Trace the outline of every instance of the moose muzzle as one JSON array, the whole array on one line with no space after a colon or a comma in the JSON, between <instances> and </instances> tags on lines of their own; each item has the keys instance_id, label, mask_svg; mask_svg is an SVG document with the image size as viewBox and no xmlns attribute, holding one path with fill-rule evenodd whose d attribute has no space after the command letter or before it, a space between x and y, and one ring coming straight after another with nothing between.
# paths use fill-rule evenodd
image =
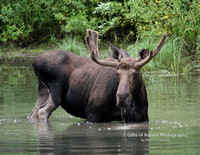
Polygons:
<instances>
[{"instance_id":1,"label":"moose muzzle","mask_svg":"<svg viewBox=\"0 0 200 155\"><path fill-rule=\"evenodd\" d=\"M116 106L120 108L126 108L130 106L131 95L125 92L123 93L119 93L116 95L117 101L117 102Z\"/></svg>"}]
</instances>

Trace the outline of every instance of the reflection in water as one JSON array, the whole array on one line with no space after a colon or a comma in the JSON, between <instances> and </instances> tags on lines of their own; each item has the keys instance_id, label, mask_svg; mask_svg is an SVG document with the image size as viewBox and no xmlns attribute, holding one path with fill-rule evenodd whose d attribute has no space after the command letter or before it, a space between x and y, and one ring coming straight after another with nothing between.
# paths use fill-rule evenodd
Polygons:
<instances>
[{"instance_id":1,"label":"reflection in water","mask_svg":"<svg viewBox=\"0 0 200 155\"><path fill-rule=\"evenodd\" d=\"M137 124L133 125L119 124L112 124L108 123L104 124L100 123L82 123L74 124L68 127L62 131L58 131L54 130L54 127L42 121L33 123L36 129L39 137L39 153L48 153L61 154L68 153L91 154L127 154L131 153L138 154L143 154L148 153L148 124Z\"/></svg>"}]
</instances>

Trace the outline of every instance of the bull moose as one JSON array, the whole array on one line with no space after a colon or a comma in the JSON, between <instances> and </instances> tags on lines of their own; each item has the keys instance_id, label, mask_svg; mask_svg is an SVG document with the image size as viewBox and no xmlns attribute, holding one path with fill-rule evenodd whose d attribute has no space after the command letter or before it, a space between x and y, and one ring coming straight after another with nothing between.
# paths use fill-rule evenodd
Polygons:
<instances>
[{"instance_id":1,"label":"bull moose","mask_svg":"<svg viewBox=\"0 0 200 155\"><path fill-rule=\"evenodd\" d=\"M122 120L121 109L126 109L126 113L123 115L123 119L127 122L148 122L148 103L146 90L140 69L154 57L164 45L167 35L163 34L162 39L154 51L150 51L147 49L143 49L139 50L137 58L131 58L128 53L123 50L118 49L115 45L111 45L111 50L110 57L104 60L100 59L98 48L98 32L88 29L86 39L86 43L89 49L91 55L91 59L74 54L75 53L60 50L44 53L36 57L33 63L33 69L38 78L38 98L35 107L28 117L29 118L37 118L45 120L48 120L52 112L60 106L69 113L77 117L85 118L90 122L99 122L118 121Z\"/></svg>"}]
</instances>

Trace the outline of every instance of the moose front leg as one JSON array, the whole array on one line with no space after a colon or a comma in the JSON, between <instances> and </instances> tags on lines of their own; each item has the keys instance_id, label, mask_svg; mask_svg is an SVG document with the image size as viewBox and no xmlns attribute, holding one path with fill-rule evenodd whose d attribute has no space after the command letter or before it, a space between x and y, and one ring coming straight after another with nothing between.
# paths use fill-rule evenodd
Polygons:
<instances>
[{"instance_id":1,"label":"moose front leg","mask_svg":"<svg viewBox=\"0 0 200 155\"><path fill-rule=\"evenodd\" d=\"M111 111L108 109L100 109L97 111L91 109L91 111L88 111L88 108L86 111L86 115L87 121L92 122L105 122L120 121L122 120L121 111L120 109L116 110L111 110Z\"/></svg>"}]
</instances>

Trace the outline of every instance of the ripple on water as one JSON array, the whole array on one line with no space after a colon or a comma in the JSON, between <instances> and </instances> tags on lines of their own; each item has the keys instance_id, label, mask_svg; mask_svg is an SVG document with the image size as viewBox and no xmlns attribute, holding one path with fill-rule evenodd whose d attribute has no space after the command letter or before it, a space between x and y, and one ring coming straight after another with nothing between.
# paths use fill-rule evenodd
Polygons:
<instances>
[{"instance_id":1,"label":"ripple on water","mask_svg":"<svg viewBox=\"0 0 200 155\"><path fill-rule=\"evenodd\" d=\"M12 123L18 123L23 121L20 119L10 118L8 119L0 119L0 124L7 123L5 124Z\"/></svg>"},{"instance_id":2,"label":"ripple on water","mask_svg":"<svg viewBox=\"0 0 200 155\"><path fill-rule=\"evenodd\" d=\"M147 123L139 123L129 124L123 123L113 128L113 130L125 130L140 129L144 129L148 128L149 124Z\"/></svg>"},{"instance_id":3,"label":"ripple on water","mask_svg":"<svg viewBox=\"0 0 200 155\"><path fill-rule=\"evenodd\" d=\"M187 122L183 121L177 121L161 120L156 120L155 122L151 122L150 125L151 127L150 128L151 130L156 129L174 129L179 128L190 127L199 126L199 119L195 119L197 120L192 120L188 122L187 120Z\"/></svg>"}]
</instances>

